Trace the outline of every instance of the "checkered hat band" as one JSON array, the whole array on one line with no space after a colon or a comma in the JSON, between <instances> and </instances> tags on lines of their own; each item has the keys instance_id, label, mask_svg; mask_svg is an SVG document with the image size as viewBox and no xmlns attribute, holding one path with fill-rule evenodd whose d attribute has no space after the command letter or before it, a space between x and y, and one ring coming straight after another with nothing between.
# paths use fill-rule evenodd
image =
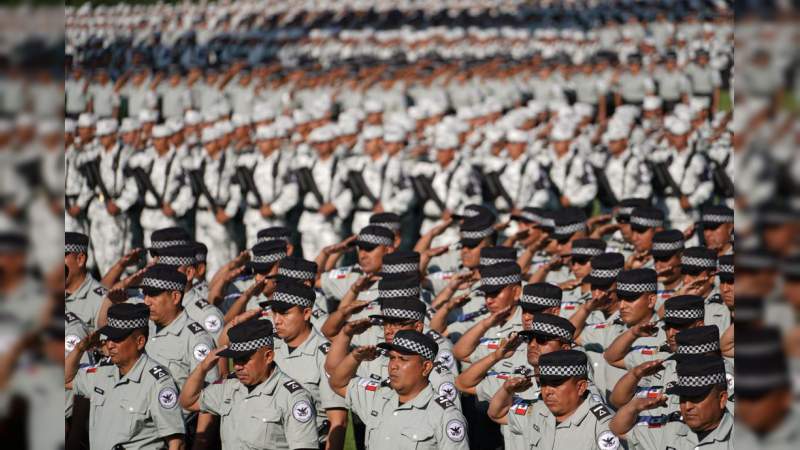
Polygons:
<instances>
[{"instance_id":1,"label":"checkered hat band","mask_svg":"<svg viewBox=\"0 0 800 450\"><path fill-rule=\"evenodd\" d=\"M88 250L88 246L76 244L65 244L65 252L68 253L86 253Z\"/></svg>"},{"instance_id":2,"label":"checkered hat band","mask_svg":"<svg viewBox=\"0 0 800 450\"><path fill-rule=\"evenodd\" d=\"M281 252L277 253L273 253L264 255L254 255L251 262L258 263L268 263L266 264L273 263L279 261L287 256L286 252Z\"/></svg>"},{"instance_id":3,"label":"checkered hat band","mask_svg":"<svg viewBox=\"0 0 800 450\"><path fill-rule=\"evenodd\" d=\"M634 208L632 207L620 207L618 211L618 215L626 216L630 216L632 213Z\"/></svg>"},{"instance_id":4,"label":"checkered hat band","mask_svg":"<svg viewBox=\"0 0 800 450\"><path fill-rule=\"evenodd\" d=\"M549 298L531 295L527 295L523 294L520 300L522 303L531 304L548 307L555 307L560 306L561 302L559 299L553 298Z\"/></svg>"},{"instance_id":5,"label":"checkered hat band","mask_svg":"<svg viewBox=\"0 0 800 450\"><path fill-rule=\"evenodd\" d=\"M172 247L177 246L188 245L190 241L184 240L168 240L164 241L156 240L151 241L151 247L155 249L160 249Z\"/></svg>"},{"instance_id":6,"label":"checkered hat band","mask_svg":"<svg viewBox=\"0 0 800 450\"><path fill-rule=\"evenodd\" d=\"M308 299L288 293L284 292L276 291L273 296L273 301L277 301L289 304L297 305L303 307L310 307L314 304L314 299Z\"/></svg>"},{"instance_id":7,"label":"checkered hat band","mask_svg":"<svg viewBox=\"0 0 800 450\"><path fill-rule=\"evenodd\" d=\"M125 320L120 319L116 319L109 316L107 319L107 324L111 327L117 329L121 329L125 330L134 329L146 328L148 325L148 318L129 319Z\"/></svg>"},{"instance_id":8,"label":"checkered hat band","mask_svg":"<svg viewBox=\"0 0 800 450\"><path fill-rule=\"evenodd\" d=\"M513 274L509 275L494 277L485 277L480 280L482 285L487 286L506 286L511 284L520 283L520 274Z\"/></svg>"},{"instance_id":9,"label":"checkered hat band","mask_svg":"<svg viewBox=\"0 0 800 450\"><path fill-rule=\"evenodd\" d=\"M568 377L585 376L587 373L587 367L584 363L579 365L562 366L554 365L540 365L540 376L551 376Z\"/></svg>"},{"instance_id":10,"label":"checkered hat band","mask_svg":"<svg viewBox=\"0 0 800 450\"><path fill-rule=\"evenodd\" d=\"M701 309L682 309L680 310L666 309L664 315L664 319L697 319L704 318L704 311L701 307Z\"/></svg>"},{"instance_id":11,"label":"checkered hat band","mask_svg":"<svg viewBox=\"0 0 800 450\"><path fill-rule=\"evenodd\" d=\"M494 229L492 227L483 230L473 231L461 231L461 237L465 239L482 239L492 234Z\"/></svg>"},{"instance_id":12,"label":"checkered hat band","mask_svg":"<svg viewBox=\"0 0 800 450\"><path fill-rule=\"evenodd\" d=\"M391 222L381 222L377 223L373 223L370 225L386 228L395 232L399 230L400 229L400 225L399 223Z\"/></svg>"},{"instance_id":13,"label":"checkered hat band","mask_svg":"<svg viewBox=\"0 0 800 450\"><path fill-rule=\"evenodd\" d=\"M415 273L419 271L419 266L414 263L401 263L397 264L383 264L381 271L385 273L393 274L404 273Z\"/></svg>"},{"instance_id":14,"label":"checkered hat band","mask_svg":"<svg viewBox=\"0 0 800 450\"><path fill-rule=\"evenodd\" d=\"M699 376L678 376L678 385L686 387L703 387L726 383L725 373L716 373L712 374Z\"/></svg>"},{"instance_id":15,"label":"checkered hat band","mask_svg":"<svg viewBox=\"0 0 800 450\"><path fill-rule=\"evenodd\" d=\"M476 210L472 209L465 209L462 215L465 217L474 217L478 215L480 213Z\"/></svg>"},{"instance_id":16,"label":"checkered hat band","mask_svg":"<svg viewBox=\"0 0 800 450\"><path fill-rule=\"evenodd\" d=\"M702 354L706 353L720 350L720 345L718 341L711 342L697 345L679 345L677 349L677 353L686 355L689 354Z\"/></svg>"},{"instance_id":17,"label":"checkered hat band","mask_svg":"<svg viewBox=\"0 0 800 450\"><path fill-rule=\"evenodd\" d=\"M684 241L680 241L670 242L653 242L652 247L652 251L675 251L680 250L684 248Z\"/></svg>"},{"instance_id":18,"label":"checkered hat band","mask_svg":"<svg viewBox=\"0 0 800 450\"><path fill-rule=\"evenodd\" d=\"M392 342L393 345L403 348L420 355L424 358L429 360L433 360L435 356L434 352L429 348L415 341L403 338L399 338L395 337Z\"/></svg>"},{"instance_id":19,"label":"checkered hat band","mask_svg":"<svg viewBox=\"0 0 800 450\"><path fill-rule=\"evenodd\" d=\"M194 257L184 256L161 256L158 260L159 264L178 267L180 266L191 265L195 264L196 260Z\"/></svg>"},{"instance_id":20,"label":"checkered hat band","mask_svg":"<svg viewBox=\"0 0 800 450\"><path fill-rule=\"evenodd\" d=\"M543 333L550 335L557 336L562 339L567 340L571 340L572 336L570 332L566 329L550 324L533 321L531 325L531 330Z\"/></svg>"},{"instance_id":21,"label":"checkered hat band","mask_svg":"<svg viewBox=\"0 0 800 450\"><path fill-rule=\"evenodd\" d=\"M572 252L573 255L584 256L596 256L605 252L599 248L583 247L573 247Z\"/></svg>"},{"instance_id":22,"label":"checkered hat band","mask_svg":"<svg viewBox=\"0 0 800 450\"><path fill-rule=\"evenodd\" d=\"M369 243L367 244L389 246L393 244L393 241L387 237L369 234L362 234L364 233L358 235L357 242Z\"/></svg>"},{"instance_id":23,"label":"checkered hat band","mask_svg":"<svg viewBox=\"0 0 800 450\"><path fill-rule=\"evenodd\" d=\"M723 223L733 223L734 219L733 215L711 214L702 214L702 222L725 224Z\"/></svg>"},{"instance_id":24,"label":"checkered hat band","mask_svg":"<svg viewBox=\"0 0 800 450\"><path fill-rule=\"evenodd\" d=\"M716 267L716 260L711 259L688 256L683 256L681 259L681 264L687 266L699 267L708 269Z\"/></svg>"},{"instance_id":25,"label":"checkered hat band","mask_svg":"<svg viewBox=\"0 0 800 450\"><path fill-rule=\"evenodd\" d=\"M395 289L389 289L387 290L379 289L379 297L384 298L392 298L415 297L419 297L420 293L419 287L409 287L411 288Z\"/></svg>"},{"instance_id":26,"label":"checkered hat band","mask_svg":"<svg viewBox=\"0 0 800 450\"><path fill-rule=\"evenodd\" d=\"M630 221L631 224L634 225L653 228L662 226L664 221L660 220L636 216L631 216Z\"/></svg>"},{"instance_id":27,"label":"checkered hat band","mask_svg":"<svg viewBox=\"0 0 800 450\"><path fill-rule=\"evenodd\" d=\"M617 282L617 290L627 292L636 293L655 292L657 289L657 283L621 283Z\"/></svg>"},{"instance_id":28,"label":"checkered hat band","mask_svg":"<svg viewBox=\"0 0 800 450\"><path fill-rule=\"evenodd\" d=\"M250 351L256 350L263 347L273 347L273 337L262 337L254 340L242 342L231 342L228 347L230 350L239 352Z\"/></svg>"},{"instance_id":29,"label":"checkered hat band","mask_svg":"<svg viewBox=\"0 0 800 450\"><path fill-rule=\"evenodd\" d=\"M424 314L417 311L403 309L393 308L382 308L381 311L382 315L393 318L420 321L424 320Z\"/></svg>"},{"instance_id":30,"label":"checkered hat band","mask_svg":"<svg viewBox=\"0 0 800 450\"><path fill-rule=\"evenodd\" d=\"M546 218L542 218L541 223L542 226L548 227L555 228L555 223L554 219Z\"/></svg>"},{"instance_id":31,"label":"checkered hat band","mask_svg":"<svg viewBox=\"0 0 800 450\"><path fill-rule=\"evenodd\" d=\"M298 280L311 280L315 278L316 274L312 272L293 269L283 268L279 267L278 273L279 275Z\"/></svg>"},{"instance_id":32,"label":"checkered hat band","mask_svg":"<svg viewBox=\"0 0 800 450\"><path fill-rule=\"evenodd\" d=\"M149 278L145 277L141 282L141 286L146 287L157 289L165 291L174 291L172 290L182 291L184 288L184 286L177 282L153 278Z\"/></svg>"},{"instance_id":33,"label":"checkered hat band","mask_svg":"<svg viewBox=\"0 0 800 450\"><path fill-rule=\"evenodd\" d=\"M564 235L569 235L581 231L585 230L586 225L582 222L578 222L580 223L576 223L564 225L559 225L555 226L555 234Z\"/></svg>"},{"instance_id":34,"label":"checkered hat band","mask_svg":"<svg viewBox=\"0 0 800 450\"><path fill-rule=\"evenodd\" d=\"M483 258L484 257L480 258L479 264L482 265L487 266L506 262L513 261L512 259L492 258L487 257Z\"/></svg>"},{"instance_id":35,"label":"checkered hat band","mask_svg":"<svg viewBox=\"0 0 800 450\"><path fill-rule=\"evenodd\" d=\"M524 212L520 215L527 220L533 222L542 222L543 220L541 216L539 215L527 212Z\"/></svg>"},{"instance_id":36,"label":"checkered hat band","mask_svg":"<svg viewBox=\"0 0 800 450\"><path fill-rule=\"evenodd\" d=\"M266 242L279 241L283 241L287 243L289 243L289 237L281 236L279 237L261 237L257 239L257 244L260 244Z\"/></svg>"},{"instance_id":37,"label":"checkered hat band","mask_svg":"<svg viewBox=\"0 0 800 450\"><path fill-rule=\"evenodd\" d=\"M622 270L622 267L617 269L592 269L590 276L594 278L607 279L615 279L619 274Z\"/></svg>"},{"instance_id":38,"label":"checkered hat band","mask_svg":"<svg viewBox=\"0 0 800 450\"><path fill-rule=\"evenodd\" d=\"M772 374L744 375L737 375L735 380L737 388L762 389L769 389L773 387L781 387L790 382L785 374L781 373L776 373Z\"/></svg>"},{"instance_id":39,"label":"checkered hat band","mask_svg":"<svg viewBox=\"0 0 800 450\"><path fill-rule=\"evenodd\" d=\"M734 274L734 265L728 264L723 264L719 266L719 272L722 273L730 274ZM798 266L796 271L800 272L800 266Z\"/></svg>"}]
</instances>

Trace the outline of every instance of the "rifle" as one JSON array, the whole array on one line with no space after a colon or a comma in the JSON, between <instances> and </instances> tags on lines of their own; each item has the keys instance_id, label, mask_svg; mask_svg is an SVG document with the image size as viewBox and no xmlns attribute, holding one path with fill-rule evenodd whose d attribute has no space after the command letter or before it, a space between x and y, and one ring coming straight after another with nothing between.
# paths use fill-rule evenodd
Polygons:
<instances>
[{"instance_id":1,"label":"rifle","mask_svg":"<svg viewBox=\"0 0 800 450\"><path fill-rule=\"evenodd\" d=\"M721 197L730 198L735 196L735 189L734 184L726 172L723 164L713 161L712 177L715 190ZM726 163L729 158L726 158Z\"/></svg>"},{"instance_id":2,"label":"rifle","mask_svg":"<svg viewBox=\"0 0 800 450\"><path fill-rule=\"evenodd\" d=\"M608 207L618 206L619 202L611 187L607 177L604 171L596 166L592 165L597 181L598 189L598 193L597 197L601 203Z\"/></svg>"},{"instance_id":3,"label":"rifle","mask_svg":"<svg viewBox=\"0 0 800 450\"><path fill-rule=\"evenodd\" d=\"M215 214L220 207L217 202L211 194L204 182L203 175L200 170L191 170L188 172L191 181L199 190L202 196L205 197Z\"/></svg>"},{"instance_id":4,"label":"rifle","mask_svg":"<svg viewBox=\"0 0 800 450\"><path fill-rule=\"evenodd\" d=\"M366 196L373 206L374 207L379 201L372 192L371 192L366 184L362 174L356 171L349 171L348 176L348 184L356 200L362 196Z\"/></svg>"},{"instance_id":5,"label":"rifle","mask_svg":"<svg viewBox=\"0 0 800 450\"><path fill-rule=\"evenodd\" d=\"M91 161L86 163L87 169L96 182L96 186L100 188L101 192L101 201L105 203L107 200L111 200L112 198L100 174L99 167L99 159L95 159Z\"/></svg>"},{"instance_id":6,"label":"rifle","mask_svg":"<svg viewBox=\"0 0 800 450\"><path fill-rule=\"evenodd\" d=\"M498 196L502 197L508 206L510 210L515 208L514 203L511 197L503 185L500 179L501 171L496 171L491 173L486 177L487 181L487 185L489 186L490 192L495 198ZM493 194L496 192L498 194Z\"/></svg>"},{"instance_id":7,"label":"rifle","mask_svg":"<svg viewBox=\"0 0 800 450\"><path fill-rule=\"evenodd\" d=\"M147 174L142 167L132 168L132 172L136 178L138 183L139 183L145 187L146 191L150 191L156 199L157 205L164 207L164 200L158 192L153 184L148 174Z\"/></svg>"},{"instance_id":8,"label":"rifle","mask_svg":"<svg viewBox=\"0 0 800 450\"><path fill-rule=\"evenodd\" d=\"M553 182L550 172L551 166L543 166L543 171L547 180L549 188L553 193L559 201L563 195L559 187Z\"/></svg>"},{"instance_id":9,"label":"rifle","mask_svg":"<svg viewBox=\"0 0 800 450\"><path fill-rule=\"evenodd\" d=\"M419 185L419 189L420 189L425 193L420 198L433 201L435 203L442 213L446 210L446 206L435 191L431 183L431 180L423 175L419 175L412 178L412 182Z\"/></svg>"},{"instance_id":10,"label":"rifle","mask_svg":"<svg viewBox=\"0 0 800 450\"><path fill-rule=\"evenodd\" d=\"M236 170L236 174L240 185L244 187L246 191L245 196L247 195L247 192L251 192L255 196L258 203L259 207L264 204L263 200L259 192L256 187L252 174L248 168L243 166L237 166Z\"/></svg>"},{"instance_id":11,"label":"rifle","mask_svg":"<svg viewBox=\"0 0 800 450\"><path fill-rule=\"evenodd\" d=\"M311 192L319 204L320 205L325 204L324 199L314 179L310 169L306 167L296 169L297 178L302 192Z\"/></svg>"}]
</instances>

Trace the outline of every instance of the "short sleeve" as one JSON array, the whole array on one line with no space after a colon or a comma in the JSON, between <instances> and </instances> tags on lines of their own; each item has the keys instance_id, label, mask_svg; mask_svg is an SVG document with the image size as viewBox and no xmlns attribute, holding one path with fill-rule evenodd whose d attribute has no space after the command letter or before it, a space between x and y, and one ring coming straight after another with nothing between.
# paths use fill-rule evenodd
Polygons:
<instances>
[{"instance_id":1,"label":"short sleeve","mask_svg":"<svg viewBox=\"0 0 800 450\"><path fill-rule=\"evenodd\" d=\"M376 381L360 377L355 377L348 383L345 401L345 406L360 416L366 417L369 413L374 402L375 394L380 388L380 383Z\"/></svg>"},{"instance_id":2,"label":"short sleeve","mask_svg":"<svg viewBox=\"0 0 800 450\"><path fill-rule=\"evenodd\" d=\"M165 377L159 382L155 383L151 396L150 405L150 414L158 432L159 437L164 438L172 435L185 434L185 430L183 418L182 410L178 402L178 391L173 379L170 377Z\"/></svg>"},{"instance_id":3,"label":"short sleeve","mask_svg":"<svg viewBox=\"0 0 800 450\"><path fill-rule=\"evenodd\" d=\"M189 343L191 347L190 352L191 357L189 358L190 366L190 374L196 368L215 347L213 338L207 332L203 331L198 334L193 335ZM206 375L205 379L207 383L212 383L219 378L219 370L216 364Z\"/></svg>"},{"instance_id":4,"label":"short sleeve","mask_svg":"<svg viewBox=\"0 0 800 450\"><path fill-rule=\"evenodd\" d=\"M625 355L623 361L626 369L630 370L637 366L646 362L656 360L659 356L657 352L648 352L652 354L646 354L640 349L633 349Z\"/></svg>"},{"instance_id":5,"label":"short sleeve","mask_svg":"<svg viewBox=\"0 0 800 450\"><path fill-rule=\"evenodd\" d=\"M501 386L501 380L496 377L497 376L488 375L477 384L476 389L476 396L479 401L490 401L491 399Z\"/></svg>"},{"instance_id":6,"label":"short sleeve","mask_svg":"<svg viewBox=\"0 0 800 450\"><path fill-rule=\"evenodd\" d=\"M320 380L319 387L322 407L326 409L339 408L346 408L345 399L334 392L329 383L329 376L324 367L325 359L325 355L320 350L317 355L317 364L320 375Z\"/></svg>"},{"instance_id":7,"label":"short sleeve","mask_svg":"<svg viewBox=\"0 0 800 450\"><path fill-rule=\"evenodd\" d=\"M201 391L200 398L200 406L201 410L217 415L219 415L224 396L224 382L218 382L220 383L215 383L208 386Z\"/></svg>"},{"instance_id":8,"label":"short sleeve","mask_svg":"<svg viewBox=\"0 0 800 450\"><path fill-rule=\"evenodd\" d=\"M347 276L339 269L334 269L334 270L324 273L321 278L321 287L323 292L326 296L341 300L346 292L342 287L344 283L342 282Z\"/></svg>"},{"instance_id":9,"label":"short sleeve","mask_svg":"<svg viewBox=\"0 0 800 450\"><path fill-rule=\"evenodd\" d=\"M527 406L524 411L518 410L512 406L509 410L507 414L508 430L512 433L518 435L523 435L523 431L526 427L530 427L529 418L532 414L532 406Z\"/></svg>"},{"instance_id":10,"label":"short sleeve","mask_svg":"<svg viewBox=\"0 0 800 450\"><path fill-rule=\"evenodd\" d=\"M316 424L316 417L317 413L314 408L314 401L305 389L301 389L292 393L288 399L289 403L284 413L285 434L290 449L305 449L318 448L319 444L319 439Z\"/></svg>"},{"instance_id":11,"label":"short sleeve","mask_svg":"<svg viewBox=\"0 0 800 450\"><path fill-rule=\"evenodd\" d=\"M442 429L438 444L438 449L443 450L467 450L470 448L468 440L468 425L462 413L454 407L448 407L444 412L441 424Z\"/></svg>"},{"instance_id":12,"label":"short sleeve","mask_svg":"<svg viewBox=\"0 0 800 450\"><path fill-rule=\"evenodd\" d=\"M94 372L98 369L94 367L88 367L79 369L72 383L73 388L72 389L75 394L85 397L89 397L94 388L94 379L96 375Z\"/></svg>"},{"instance_id":13,"label":"short sleeve","mask_svg":"<svg viewBox=\"0 0 800 450\"><path fill-rule=\"evenodd\" d=\"M628 450L648 449L657 448L658 441L656 433L665 433L667 430L663 428L652 429L647 426L641 426L635 425L627 434Z\"/></svg>"}]
</instances>

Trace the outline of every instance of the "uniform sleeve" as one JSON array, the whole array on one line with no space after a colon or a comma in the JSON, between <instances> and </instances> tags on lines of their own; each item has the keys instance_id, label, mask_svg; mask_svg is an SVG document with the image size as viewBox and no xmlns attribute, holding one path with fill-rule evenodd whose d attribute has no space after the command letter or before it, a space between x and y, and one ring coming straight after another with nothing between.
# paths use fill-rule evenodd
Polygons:
<instances>
[{"instance_id":1,"label":"uniform sleeve","mask_svg":"<svg viewBox=\"0 0 800 450\"><path fill-rule=\"evenodd\" d=\"M694 190L685 189L691 192L688 197L691 206L698 207L707 201L711 197L713 190L713 183L707 175L707 164L705 158L699 155L695 155L688 169L687 175L682 188L687 185L694 186Z\"/></svg>"},{"instance_id":2,"label":"uniform sleeve","mask_svg":"<svg viewBox=\"0 0 800 450\"><path fill-rule=\"evenodd\" d=\"M216 342L223 328L224 322L224 316L219 308L214 305L208 304L202 309L202 322L200 322L203 327L211 336L214 340Z\"/></svg>"},{"instance_id":3,"label":"uniform sleeve","mask_svg":"<svg viewBox=\"0 0 800 450\"><path fill-rule=\"evenodd\" d=\"M372 409L371 407L374 402L375 394L380 388L379 383L370 379L359 377L354 377L348 384L345 399L345 406L360 416L366 417Z\"/></svg>"},{"instance_id":4,"label":"uniform sleeve","mask_svg":"<svg viewBox=\"0 0 800 450\"><path fill-rule=\"evenodd\" d=\"M172 179L171 183L177 184L177 193L174 199L171 203L171 206L174 210L177 216L182 216L187 213L194 203L194 196L190 187L189 184L184 182L183 177L180 170L176 170L174 174L170 175Z\"/></svg>"},{"instance_id":5,"label":"uniform sleeve","mask_svg":"<svg viewBox=\"0 0 800 450\"><path fill-rule=\"evenodd\" d=\"M507 415L508 429L512 434L523 435L523 431L528 427L531 427L530 419L534 413L533 412L533 406L529 406L525 411L525 414L519 414L513 408L509 408Z\"/></svg>"},{"instance_id":6,"label":"uniform sleeve","mask_svg":"<svg viewBox=\"0 0 800 450\"><path fill-rule=\"evenodd\" d=\"M443 450L467 450L470 448L468 440L468 428L467 423L462 413L454 407L447 407L444 411L440 428L437 434L441 433L438 440L438 449ZM432 405L431 408L438 408L438 405Z\"/></svg>"},{"instance_id":7,"label":"uniform sleeve","mask_svg":"<svg viewBox=\"0 0 800 450\"><path fill-rule=\"evenodd\" d=\"M314 409L314 401L305 389L299 389L291 394L288 399L289 403L286 407L283 418L285 426L284 432L290 449L309 449L318 448L319 444L319 439L316 424L316 416L317 412Z\"/></svg>"},{"instance_id":8,"label":"uniform sleeve","mask_svg":"<svg viewBox=\"0 0 800 450\"><path fill-rule=\"evenodd\" d=\"M199 334L193 334L191 339L189 340L190 348L188 349L189 355L190 368L189 373L193 372L196 368L215 347L214 341L210 334L202 330ZM212 383L219 378L219 370L216 364L206 375L205 382Z\"/></svg>"},{"instance_id":9,"label":"uniform sleeve","mask_svg":"<svg viewBox=\"0 0 800 450\"><path fill-rule=\"evenodd\" d=\"M274 214L280 216L284 215L299 202L299 191L298 186L293 177L289 173L289 169L284 161L281 161L281 170L279 170L278 176L282 177L286 182L281 184L281 191L278 196L270 205ZM312 258L317 255L313 255L309 257Z\"/></svg>"},{"instance_id":10,"label":"uniform sleeve","mask_svg":"<svg viewBox=\"0 0 800 450\"><path fill-rule=\"evenodd\" d=\"M657 359L661 356L658 352L647 352L650 354L646 354L640 349L633 349L626 354L623 360L626 369L630 370L639 365L649 361L653 361Z\"/></svg>"},{"instance_id":11,"label":"uniform sleeve","mask_svg":"<svg viewBox=\"0 0 800 450\"><path fill-rule=\"evenodd\" d=\"M127 211L139 198L139 192L133 178L129 177L123 177L124 181L123 188L119 197L115 202L118 207L123 211ZM126 164L122 163L119 170L121 171Z\"/></svg>"},{"instance_id":12,"label":"uniform sleeve","mask_svg":"<svg viewBox=\"0 0 800 450\"><path fill-rule=\"evenodd\" d=\"M477 384L476 389L476 396L479 401L486 402L490 401L491 399L501 386L499 382L500 381L496 376L488 375Z\"/></svg>"},{"instance_id":13,"label":"uniform sleeve","mask_svg":"<svg viewBox=\"0 0 800 450\"><path fill-rule=\"evenodd\" d=\"M182 411L178 403L178 392L174 380L170 377L165 377L153 385L153 389L150 394L150 412L151 418L157 428L159 437L165 438L172 435L181 434L185 434L185 430ZM170 400L167 399L166 395L171 395Z\"/></svg>"},{"instance_id":14,"label":"uniform sleeve","mask_svg":"<svg viewBox=\"0 0 800 450\"><path fill-rule=\"evenodd\" d=\"M201 392L199 400L201 411L208 412L216 415L220 415L220 411L224 398L224 390L225 382L219 382L207 386Z\"/></svg>"},{"instance_id":15,"label":"uniform sleeve","mask_svg":"<svg viewBox=\"0 0 800 450\"><path fill-rule=\"evenodd\" d=\"M343 298L347 288L349 288L343 280L346 280L346 276L341 279L337 278L341 273L337 268L331 271L323 273L321 277L321 287L323 292L326 296L335 298L336 300L340 300Z\"/></svg>"},{"instance_id":16,"label":"uniform sleeve","mask_svg":"<svg viewBox=\"0 0 800 450\"><path fill-rule=\"evenodd\" d=\"M627 433L626 437L629 450L640 450L661 448L657 446L661 440L659 435L666 432L667 427L657 428L652 428L645 426L634 425L634 427Z\"/></svg>"},{"instance_id":17,"label":"uniform sleeve","mask_svg":"<svg viewBox=\"0 0 800 450\"><path fill-rule=\"evenodd\" d=\"M242 202L242 194L240 186L235 186L230 182L234 179L235 173L235 167L231 164L226 169L223 175L224 179L221 181L229 185L229 196L228 200L224 206L224 212L229 217L234 217L236 214Z\"/></svg>"},{"instance_id":18,"label":"uniform sleeve","mask_svg":"<svg viewBox=\"0 0 800 450\"><path fill-rule=\"evenodd\" d=\"M589 204L597 195L597 186L594 174L590 169L588 165L582 158L576 157L572 164L573 166L567 181L567 188L563 192L573 206L583 207Z\"/></svg>"},{"instance_id":19,"label":"uniform sleeve","mask_svg":"<svg viewBox=\"0 0 800 450\"><path fill-rule=\"evenodd\" d=\"M94 388L96 374L88 370L96 370L96 368L90 367L79 369L72 383L72 389L74 394L83 396L84 397L89 397Z\"/></svg>"},{"instance_id":20,"label":"uniform sleeve","mask_svg":"<svg viewBox=\"0 0 800 450\"><path fill-rule=\"evenodd\" d=\"M652 174L650 170L644 162L638 159L634 164L636 169L634 173L634 179L628 185L633 187L633 193L628 197L643 198L650 198L652 191Z\"/></svg>"},{"instance_id":21,"label":"uniform sleeve","mask_svg":"<svg viewBox=\"0 0 800 450\"><path fill-rule=\"evenodd\" d=\"M582 341L584 347L590 344L594 344L601 347L601 348L605 348L605 327L601 327L602 324L591 326L586 326L581 333L580 337Z\"/></svg>"},{"instance_id":22,"label":"uniform sleeve","mask_svg":"<svg viewBox=\"0 0 800 450\"><path fill-rule=\"evenodd\" d=\"M341 408L346 408L346 402L344 398L335 393L331 387L328 379L329 376L324 367L325 359L325 355L322 351L318 351L316 359L317 365L320 375L320 381L319 388L320 390L321 404L324 409Z\"/></svg>"}]
</instances>

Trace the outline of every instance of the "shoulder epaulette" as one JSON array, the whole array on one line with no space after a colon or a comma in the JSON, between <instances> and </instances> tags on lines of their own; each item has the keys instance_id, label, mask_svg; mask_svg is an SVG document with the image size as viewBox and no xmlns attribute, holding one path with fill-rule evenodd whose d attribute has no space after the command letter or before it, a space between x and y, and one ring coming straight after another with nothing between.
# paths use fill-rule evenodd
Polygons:
<instances>
[{"instance_id":1,"label":"shoulder epaulette","mask_svg":"<svg viewBox=\"0 0 800 450\"><path fill-rule=\"evenodd\" d=\"M170 374L169 373L165 367L157 365L152 368L148 371L156 380L160 380L165 377L166 377Z\"/></svg>"},{"instance_id":2,"label":"shoulder epaulette","mask_svg":"<svg viewBox=\"0 0 800 450\"><path fill-rule=\"evenodd\" d=\"M590 410L597 420L601 420L610 416L611 416L611 412L609 410L605 405L601 403L602 404L597 404L591 407Z\"/></svg>"},{"instance_id":3,"label":"shoulder epaulette","mask_svg":"<svg viewBox=\"0 0 800 450\"><path fill-rule=\"evenodd\" d=\"M454 403L445 396L439 396L434 399L434 400L438 405L444 409L448 409L449 408L454 407Z\"/></svg>"},{"instance_id":4,"label":"shoulder epaulette","mask_svg":"<svg viewBox=\"0 0 800 450\"><path fill-rule=\"evenodd\" d=\"M71 323L76 321L80 319L73 313L71 312L66 312L65 314L65 318L68 323Z\"/></svg>"},{"instance_id":5,"label":"shoulder epaulette","mask_svg":"<svg viewBox=\"0 0 800 450\"><path fill-rule=\"evenodd\" d=\"M205 330L201 325L195 322L193 322L188 325L188 329L194 334L197 334Z\"/></svg>"},{"instance_id":6,"label":"shoulder epaulette","mask_svg":"<svg viewBox=\"0 0 800 450\"><path fill-rule=\"evenodd\" d=\"M327 354L329 351L331 347L331 343L330 342L326 342L318 347L320 351L324 354Z\"/></svg>"},{"instance_id":7,"label":"shoulder epaulette","mask_svg":"<svg viewBox=\"0 0 800 450\"><path fill-rule=\"evenodd\" d=\"M206 301L207 300L201 299L197 301L196 300L195 304L199 309L203 309L210 305L211 304Z\"/></svg>"},{"instance_id":8,"label":"shoulder epaulette","mask_svg":"<svg viewBox=\"0 0 800 450\"><path fill-rule=\"evenodd\" d=\"M109 290L102 286L98 286L93 290L95 294L99 295L100 296L105 296L108 291Z\"/></svg>"},{"instance_id":9,"label":"shoulder epaulette","mask_svg":"<svg viewBox=\"0 0 800 450\"><path fill-rule=\"evenodd\" d=\"M293 393L303 388L302 387L298 382L297 382L293 380L290 380L286 382L282 385L291 393Z\"/></svg>"}]
</instances>

